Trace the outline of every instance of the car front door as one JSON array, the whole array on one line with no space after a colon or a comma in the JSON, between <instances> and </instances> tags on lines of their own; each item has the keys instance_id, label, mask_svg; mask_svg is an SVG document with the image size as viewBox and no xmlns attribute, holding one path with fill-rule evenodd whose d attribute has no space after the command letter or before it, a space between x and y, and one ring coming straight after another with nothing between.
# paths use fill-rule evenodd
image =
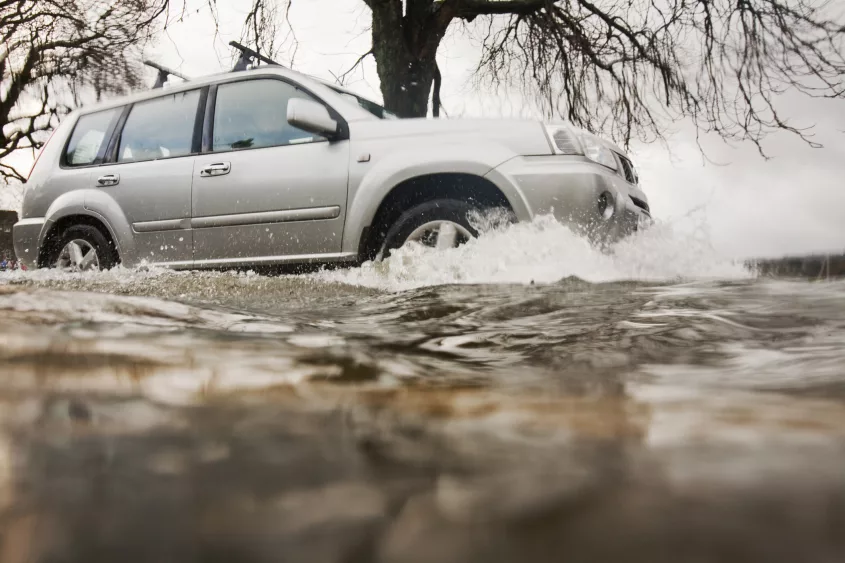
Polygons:
<instances>
[{"instance_id":1,"label":"car front door","mask_svg":"<svg viewBox=\"0 0 845 563\"><path fill-rule=\"evenodd\" d=\"M331 256L340 253L346 208L349 141L332 142L292 126L287 122L287 102L293 98L315 99L293 84L280 79L264 77L220 84L210 92L205 153L198 157L194 168L192 218L195 265L268 264Z\"/></svg>"},{"instance_id":2,"label":"car front door","mask_svg":"<svg viewBox=\"0 0 845 563\"><path fill-rule=\"evenodd\" d=\"M203 91L198 89L167 94L160 97L136 103L130 107L111 149L110 163L94 169L91 180L95 188L102 191L118 204L132 230L133 249L123 249L128 263L172 264L190 267L192 263L193 244L190 227L192 178L194 159L200 148L199 127L202 121L202 108ZM96 207L109 200L103 198L86 198L86 205L97 211ZM108 216L108 210L103 210L101 214Z\"/></svg>"}]
</instances>

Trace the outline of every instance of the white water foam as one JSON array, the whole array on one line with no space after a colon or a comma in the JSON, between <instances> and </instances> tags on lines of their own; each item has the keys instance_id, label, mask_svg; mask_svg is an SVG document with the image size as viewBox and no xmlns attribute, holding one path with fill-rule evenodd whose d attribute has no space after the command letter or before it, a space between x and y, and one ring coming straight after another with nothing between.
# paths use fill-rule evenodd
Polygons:
<instances>
[{"instance_id":1,"label":"white water foam","mask_svg":"<svg viewBox=\"0 0 845 563\"><path fill-rule=\"evenodd\" d=\"M110 270L102 271L73 272L51 268L44 268L33 270L15 270L0 272L0 283L12 284L30 282L61 282L82 281L105 284L109 283L118 286L166 276L183 276L192 274L190 272L180 271L158 266L140 266L136 268L126 268L120 265Z\"/></svg>"},{"instance_id":2,"label":"white water foam","mask_svg":"<svg viewBox=\"0 0 845 563\"><path fill-rule=\"evenodd\" d=\"M714 279L744 279L754 276L742 263L718 253L711 244L709 233L702 218L685 217L681 223L659 223L618 243L608 251L600 250L550 216L541 216L530 222L504 225L494 217L480 221L482 235L455 249L438 250L412 244L396 251L388 259L377 263L369 262L357 268L323 271L305 276L310 280L378 289L391 292L445 284L552 283L571 276L592 282L636 280L666 282ZM105 272L68 273L52 269L0 273L0 283L82 282L81 289L106 288L114 289L152 281L158 278L227 277L252 278L253 272L181 272L157 267L119 268Z\"/></svg>"},{"instance_id":3,"label":"white water foam","mask_svg":"<svg viewBox=\"0 0 845 563\"><path fill-rule=\"evenodd\" d=\"M445 250L438 250L414 244L407 245L382 262L367 262L359 268L322 271L314 276L320 280L397 291L442 284L531 283L553 283L572 275L591 282L634 280L651 281L677 281L711 279L744 279L753 277L753 273L741 263L721 255L711 245L707 229L701 224L692 229L679 225L659 223L618 243L611 250L603 252L550 216L541 216L534 220L491 229L461 247Z\"/></svg>"}]
</instances>

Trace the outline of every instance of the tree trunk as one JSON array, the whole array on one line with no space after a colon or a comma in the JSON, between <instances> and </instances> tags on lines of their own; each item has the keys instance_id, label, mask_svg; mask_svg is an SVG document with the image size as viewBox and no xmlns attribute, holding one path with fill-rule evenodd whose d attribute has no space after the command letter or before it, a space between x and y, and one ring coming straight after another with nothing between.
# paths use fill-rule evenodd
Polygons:
<instances>
[{"instance_id":1,"label":"tree trunk","mask_svg":"<svg viewBox=\"0 0 845 563\"><path fill-rule=\"evenodd\" d=\"M380 2L371 1L373 15L372 32L373 52L381 85L381 90L386 108L402 117L426 117L428 113L428 102L436 72L436 52L448 24L439 21L433 0L409 0L406 14L402 15L402 2L398 0L388 0Z\"/></svg>"},{"instance_id":2,"label":"tree trunk","mask_svg":"<svg viewBox=\"0 0 845 563\"><path fill-rule=\"evenodd\" d=\"M402 117L426 117L428 112L430 94L434 77L434 64L423 61L409 61L388 56L377 60L377 65L385 106L391 111Z\"/></svg>"},{"instance_id":3,"label":"tree trunk","mask_svg":"<svg viewBox=\"0 0 845 563\"><path fill-rule=\"evenodd\" d=\"M432 113L433 117L437 118L440 116L441 104L440 91L441 93L442 77L438 66L435 62L433 90L432 93Z\"/></svg>"}]
</instances>

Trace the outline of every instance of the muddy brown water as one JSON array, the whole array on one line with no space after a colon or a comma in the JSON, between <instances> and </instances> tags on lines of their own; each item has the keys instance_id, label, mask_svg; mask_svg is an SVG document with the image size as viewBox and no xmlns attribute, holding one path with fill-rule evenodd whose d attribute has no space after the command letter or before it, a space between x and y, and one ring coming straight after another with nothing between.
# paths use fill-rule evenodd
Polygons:
<instances>
[{"instance_id":1,"label":"muddy brown water","mask_svg":"<svg viewBox=\"0 0 845 563\"><path fill-rule=\"evenodd\" d=\"M8 274L0 285L0 562L428 562L513 561L758 562L845 562L845 283L759 278L694 281L590 281L570 276L551 283L446 284L391 291L342 284L338 275L269 277L229 273L184 274L142 271L91 276Z\"/></svg>"}]
</instances>

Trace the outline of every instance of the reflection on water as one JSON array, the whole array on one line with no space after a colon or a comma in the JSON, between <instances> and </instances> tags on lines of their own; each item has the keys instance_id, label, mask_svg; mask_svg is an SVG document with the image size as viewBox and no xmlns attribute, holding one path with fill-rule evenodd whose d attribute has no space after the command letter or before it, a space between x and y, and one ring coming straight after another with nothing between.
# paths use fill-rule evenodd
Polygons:
<instances>
[{"instance_id":1,"label":"reflection on water","mask_svg":"<svg viewBox=\"0 0 845 563\"><path fill-rule=\"evenodd\" d=\"M637 275L623 258L584 250L578 267L534 262L511 254L500 269L477 269L469 255L445 253L441 266L416 248L380 266L294 277L148 271L71 275L43 272L4 274L0 287L0 562L201 561L703 561L839 561L845 551L845 284L755 279L732 264L708 262L717 276L697 276L707 261L679 280L672 250L639 263L650 275ZM538 226L532 257L561 257L552 226ZM566 257L583 252L568 242Z\"/></svg>"}]
</instances>

